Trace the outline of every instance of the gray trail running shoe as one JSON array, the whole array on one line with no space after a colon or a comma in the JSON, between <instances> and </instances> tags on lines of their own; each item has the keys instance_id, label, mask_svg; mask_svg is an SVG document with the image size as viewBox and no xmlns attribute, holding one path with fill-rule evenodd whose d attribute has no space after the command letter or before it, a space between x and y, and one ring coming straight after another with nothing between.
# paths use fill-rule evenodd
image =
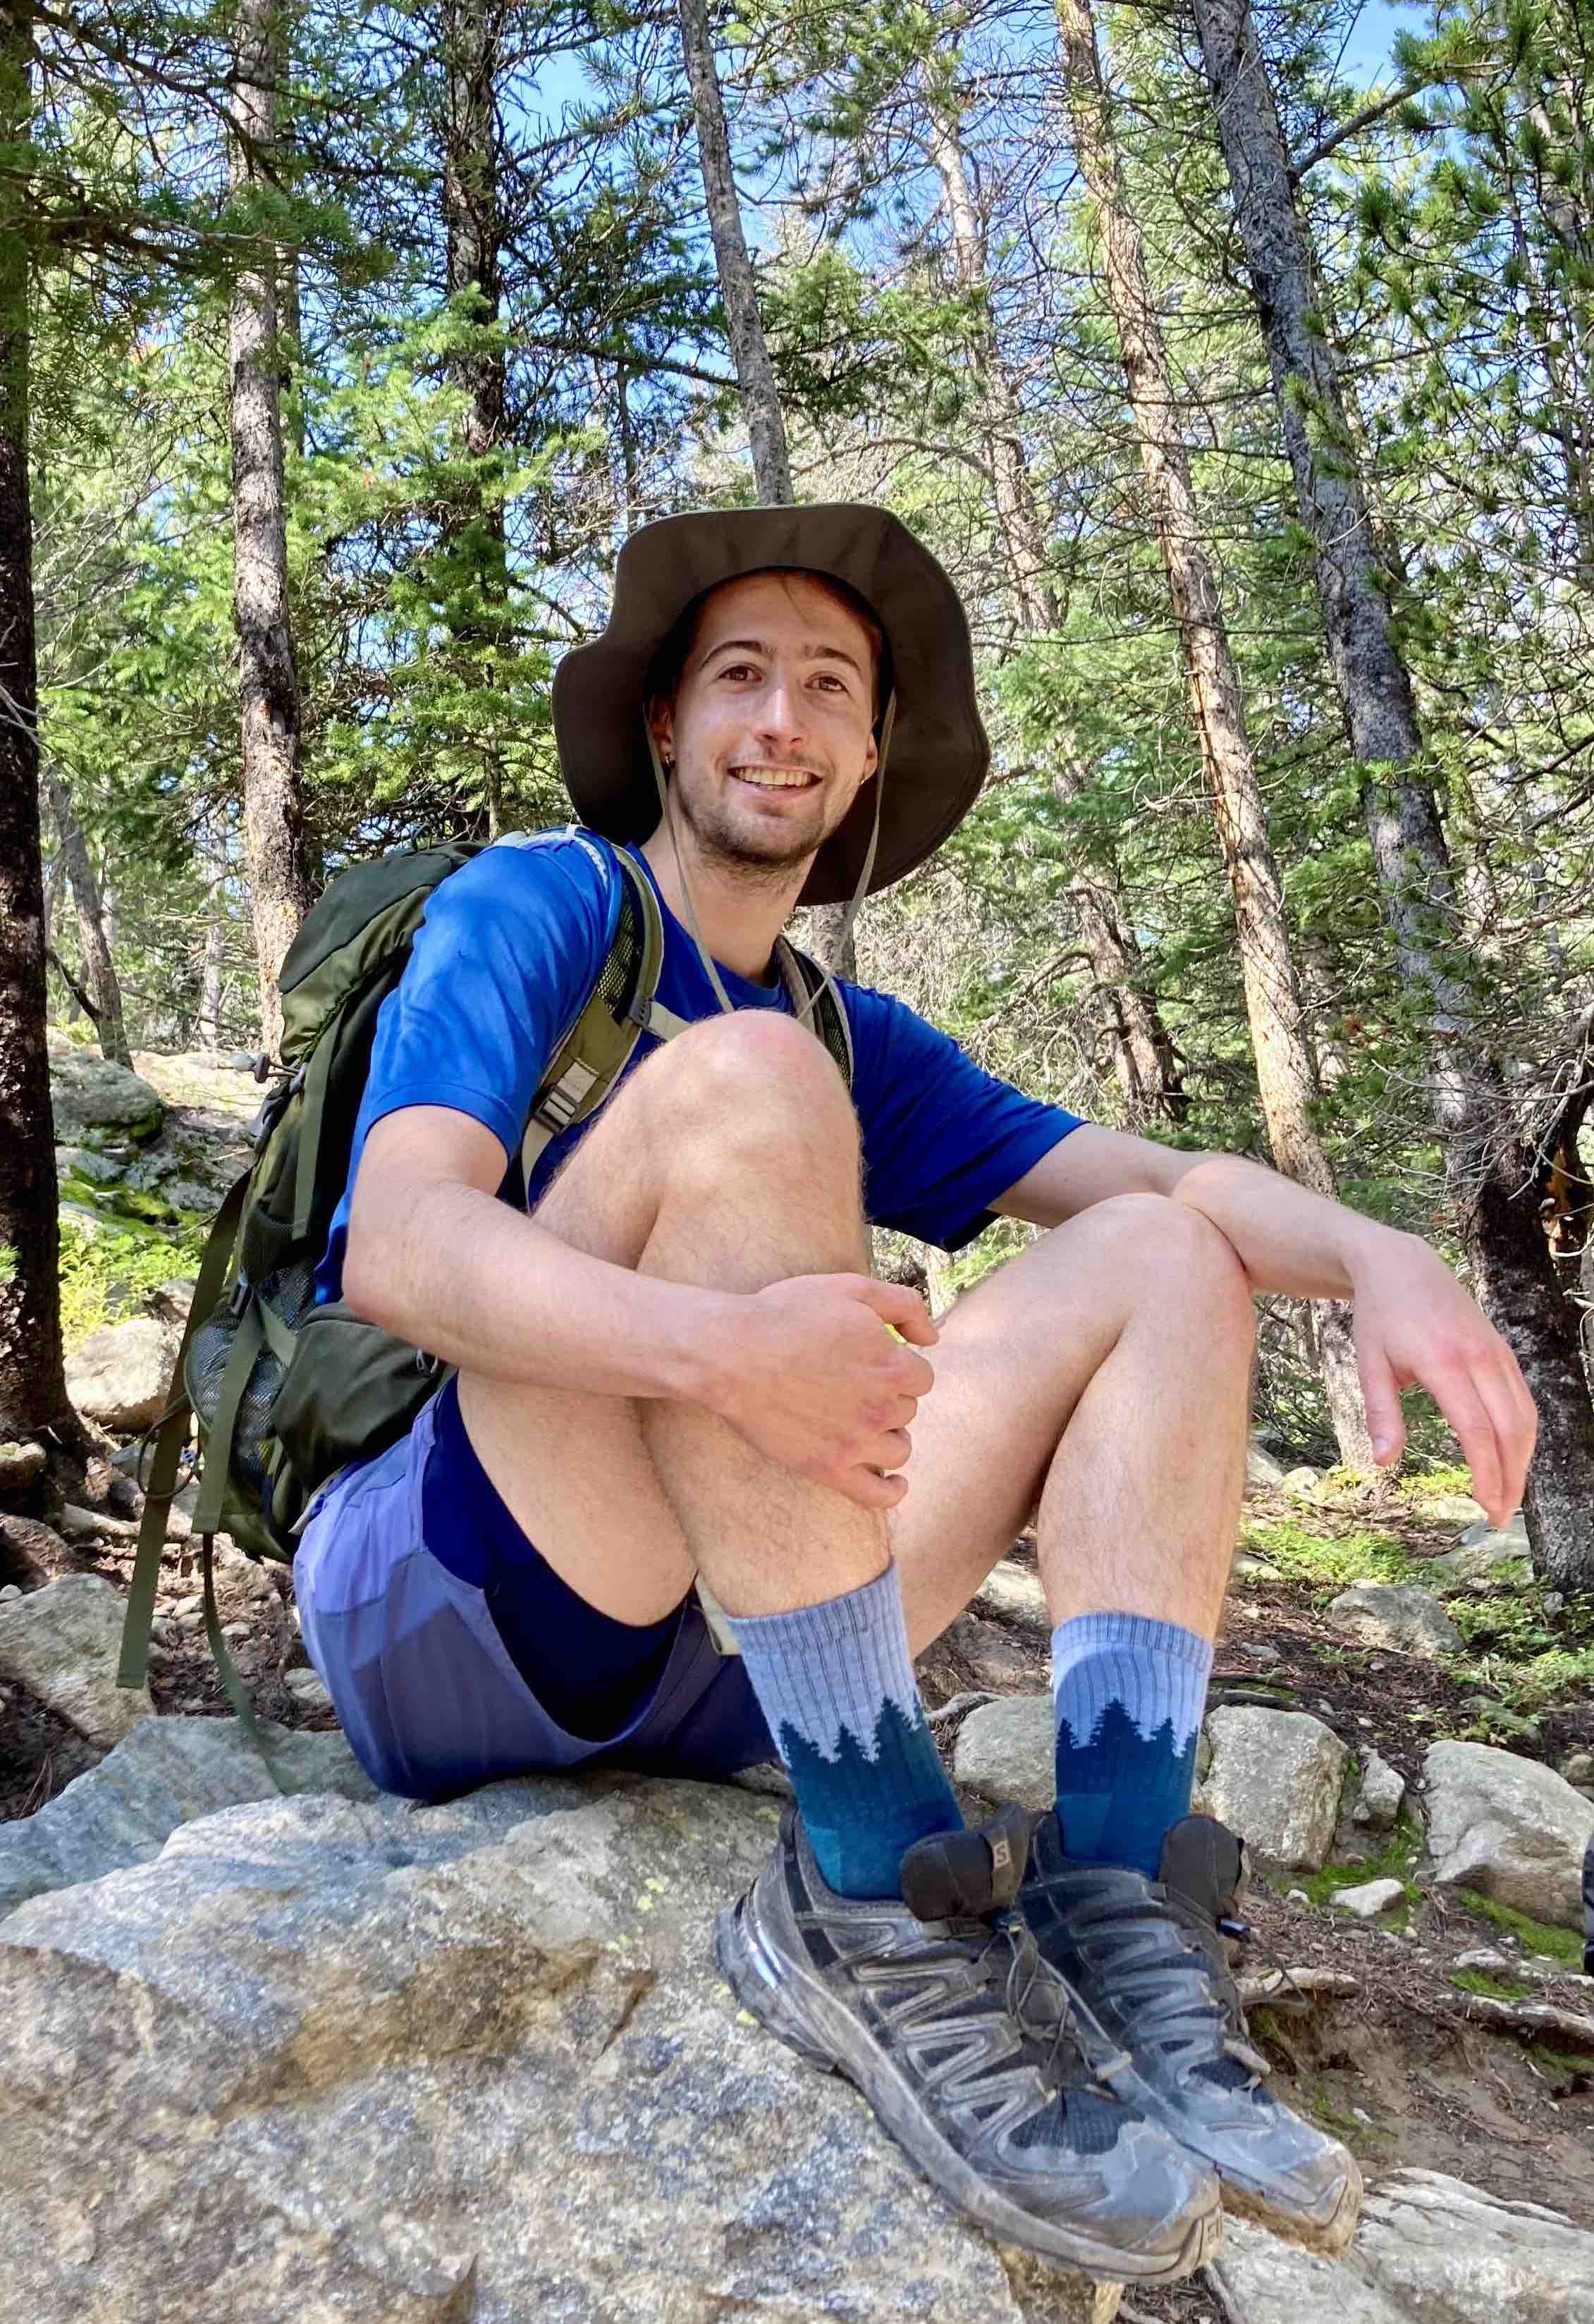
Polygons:
<instances>
[{"instance_id":1,"label":"gray trail running shoe","mask_svg":"<svg viewBox=\"0 0 1594 2324\"><path fill-rule=\"evenodd\" d=\"M1077 2044L1065 1991L1043 1963L1014 1904L1027 1849L1029 1817L1011 1809L980 1831L947 1833L917 1843L902 1861L906 1901L848 1899L823 1881L796 1812L788 1810L773 1855L751 1890L719 1917L715 1947L722 1971L742 2005L805 2058L854 2082L888 2130L942 2193L995 2236L1105 2281L1157 2282L1184 2275L1212 2255L1221 2232L1221 2205L1213 2175L1099 2084Z\"/></svg>"},{"instance_id":2,"label":"gray trail running shoe","mask_svg":"<svg viewBox=\"0 0 1594 2324\"><path fill-rule=\"evenodd\" d=\"M1239 1994L1229 1968L1226 1941L1247 1933L1236 1910L1243 1868L1243 1844L1226 1827L1205 1816L1189 1816L1173 1827L1164 1843L1158 1883L1128 1868L1069 1862L1056 1815L1046 1814L1037 1825L1020 1903L1043 1956L1062 1976L1075 1998L1085 2042L1115 2091L1218 2172L1228 2208L1260 2220L1286 2239L1328 2253L1345 2248L1355 2231L1361 2195L1360 2172L1348 2151L1279 2103L1261 2083L1264 2062L1247 2043Z\"/></svg>"}]
</instances>

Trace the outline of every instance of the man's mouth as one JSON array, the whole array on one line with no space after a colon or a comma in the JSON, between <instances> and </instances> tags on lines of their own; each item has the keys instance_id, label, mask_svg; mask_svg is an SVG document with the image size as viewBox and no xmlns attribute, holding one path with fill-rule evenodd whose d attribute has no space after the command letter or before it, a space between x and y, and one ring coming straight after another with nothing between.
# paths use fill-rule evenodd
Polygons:
<instances>
[{"instance_id":1,"label":"man's mouth","mask_svg":"<svg viewBox=\"0 0 1594 2324\"><path fill-rule=\"evenodd\" d=\"M734 779L763 791L807 789L817 786L819 779L812 770L760 765L732 766L729 771Z\"/></svg>"}]
</instances>

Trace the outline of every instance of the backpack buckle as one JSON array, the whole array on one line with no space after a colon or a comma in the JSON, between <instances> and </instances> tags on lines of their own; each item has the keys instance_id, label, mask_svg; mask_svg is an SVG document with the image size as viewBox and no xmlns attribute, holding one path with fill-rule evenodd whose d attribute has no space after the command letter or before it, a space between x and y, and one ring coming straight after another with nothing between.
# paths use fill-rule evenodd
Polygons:
<instances>
[{"instance_id":1,"label":"backpack buckle","mask_svg":"<svg viewBox=\"0 0 1594 2324\"><path fill-rule=\"evenodd\" d=\"M242 1316L253 1296L253 1288L245 1276L241 1271L235 1281L228 1297L227 1313L235 1318Z\"/></svg>"}]
</instances>

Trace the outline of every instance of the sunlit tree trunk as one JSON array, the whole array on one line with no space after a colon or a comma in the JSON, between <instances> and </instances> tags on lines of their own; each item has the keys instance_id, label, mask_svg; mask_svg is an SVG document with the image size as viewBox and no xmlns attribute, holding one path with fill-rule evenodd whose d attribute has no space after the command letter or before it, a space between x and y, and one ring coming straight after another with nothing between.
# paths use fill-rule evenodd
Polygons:
<instances>
[{"instance_id":1,"label":"sunlit tree trunk","mask_svg":"<svg viewBox=\"0 0 1594 2324\"><path fill-rule=\"evenodd\" d=\"M1540 1218L1546 1164L1539 1139L1524 1139L1460 968L1463 947L1452 871L1434 791L1421 765L1422 742L1410 678L1397 641L1311 250L1297 210L1285 143L1247 0L1194 0L1195 19L1232 190L1235 217L1261 326L1301 519L1312 540L1329 658L1354 758L1364 771L1361 801L1402 983L1426 1028L1428 1078L1449 1192L1479 1300L1515 1351L1540 1410L1539 1447L1528 1478L1525 1513L1537 1570L1564 1589L1594 1587L1594 1418L1572 1306L1558 1277Z\"/></svg>"},{"instance_id":2,"label":"sunlit tree trunk","mask_svg":"<svg viewBox=\"0 0 1594 2324\"><path fill-rule=\"evenodd\" d=\"M1058 630L1062 615L1049 576L1045 530L1027 466L1018 393L998 338L990 306L985 235L965 164L958 114L949 92L934 92L929 106L931 154L941 184L959 283L976 303L976 366L981 386L987 471L1013 604L1022 633L1033 638ZM1183 1121L1189 1110L1171 1039L1163 1023L1124 898L1110 870L1073 872L1067 887L1068 906L1091 963L1095 1008L1108 1041L1113 1074L1131 1121L1138 1128ZM1072 735L1059 732L1055 743L1053 788L1065 806L1080 799L1088 786L1089 773Z\"/></svg>"},{"instance_id":3,"label":"sunlit tree trunk","mask_svg":"<svg viewBox=\"0 0 1594 2324\"><path fill-rule=\"evenodd\" d=\"M67 880L71 892L101 1050L106 1057L128 1065L132 1065L124 1027L122 997L105 917L103 899L85 835L65 779L51 768L44 774L52 816L57 827Z\"/></svg>"},{"instance_id":4,"label":"sunlit tree trunk","mask_svg":"<svg viewBox=\"0 0 1594 2324\"><path fill-rule=\"evenodd\" d=\"M1188 691L1230 891L1258 1084L1274 1162L1280 1171L1319 1194L1332 1198L1335 1179L1312 1114L1320 1089L1265 805L1248 736L1241 678L1227 635L1215 564L1202 536L1160 321L1156 312L1139 226L1128 200L1089 0L1056 0L1075 152L1096 210L1106 255L1108 285L1154 524L1177 624ZM1313 1339L1341 1462L1366 1474L1375 1468L1358 1372L1349 1306L1326 1302L1313 1318Z\"/></svg>"},{"instance_id":5,"label":"sunlit tree trunk","mask_svg":"<svg viewBox=\"0 0 1594 2324\"><path fill-rule=\"evenodd\" d=\"M795 501L785 420L758 304L756 279L744 236L705 0L677 0L684 62L693 101L703 181L729 341L748 427L759 498L764 505L790 506ZM808 934L816 953L834 973L851 979L857 975L854 931L843 937L847 908L838 905L813 907L808 915Z\"/></svg>"},{"instance_id":6,"label":"sunlit tree trunk","mask_svg":"<svg viewBox=\"0 0 1594 2324\"><path fill-rule=\"evenodd\" d=\"M235 544L235 619L239 642L244 822L264 1047L274 1056L281 1041L281 1010L277 982L283 960L312 898L299 762L300 698L290 630L275 251L258 238L234 281L229 307L229 378ZM246 194L264 184L276 144L279 11L273 0L237 0L232 178L235 193Z\"/></svg>"}]
</instances>

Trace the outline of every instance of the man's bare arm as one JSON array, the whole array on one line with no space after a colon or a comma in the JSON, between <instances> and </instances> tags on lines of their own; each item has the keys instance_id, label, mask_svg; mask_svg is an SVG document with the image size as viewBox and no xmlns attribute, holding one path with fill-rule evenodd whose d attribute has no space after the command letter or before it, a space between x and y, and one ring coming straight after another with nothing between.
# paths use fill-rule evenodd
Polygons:
<instances>
[{"instance_id":1,"label":"man's bare arm","mask_svg":"<svg viewBox=\"0 0 1594 2324\"><path fill-rule=\"evenodd\" d=\"M361 1316L465 1370L502 1381L619 1397L678 1398L714 1410L767 1457L872 1509L894 1506L907 1491L908 1425L935 1375L917 1349L934 1345L936 1334L920 1299L907 1288L843 1273L789 1277L751 1294L723 1293L650 1276L583 1254L495 1196L506 1165L502 1148L484 1127L449 1109L415 1107L383 1117L366 1139L355 1186L344 1270L344 1298Z\"/></svg>"},{"instance_id":2,"label":"man's bare arm","mask_svg":"<svg viewBox=\"0 0 1594 2324\"><path fill-rule=\"evenodd\" d=\"M723 1295L647 1277L578 1251L495 1197L506 1167L503 1149L491 1131L466 1115L441 1107L412 1107L384 1116L366 1139L355 1185L344 1269L344 1298L362 1317L448 1361L493 1378L609 1395L707 1400L704 1357L727 1303Z\"/></svg>"},{"instance_id":3,"label":"man's bare arm","mask_svg":"<svg viewBox=\"0 0 1594 2324\"><path fill-rule=\"evenodd\" d=\"M1059 1224L1097 1203L1128 1192L1158 1193L1197 1211L1228 1238L1256 1291L1351 1300L1359 1366L1375 1454L1387 1464L1398 1457L1405 1437L1399 1393L1415 1383L1430 1391L1457 1434L1478 1497L1497 1523L1518 1505L1536 1436L1536 1412L1512 1351L1433 1250L1420 1238L1371 1221L1241 1157L1184 1152L1091 1124L1071 1133L993 1206L1041 1225Z\"/></svg>"}]
</instances>

